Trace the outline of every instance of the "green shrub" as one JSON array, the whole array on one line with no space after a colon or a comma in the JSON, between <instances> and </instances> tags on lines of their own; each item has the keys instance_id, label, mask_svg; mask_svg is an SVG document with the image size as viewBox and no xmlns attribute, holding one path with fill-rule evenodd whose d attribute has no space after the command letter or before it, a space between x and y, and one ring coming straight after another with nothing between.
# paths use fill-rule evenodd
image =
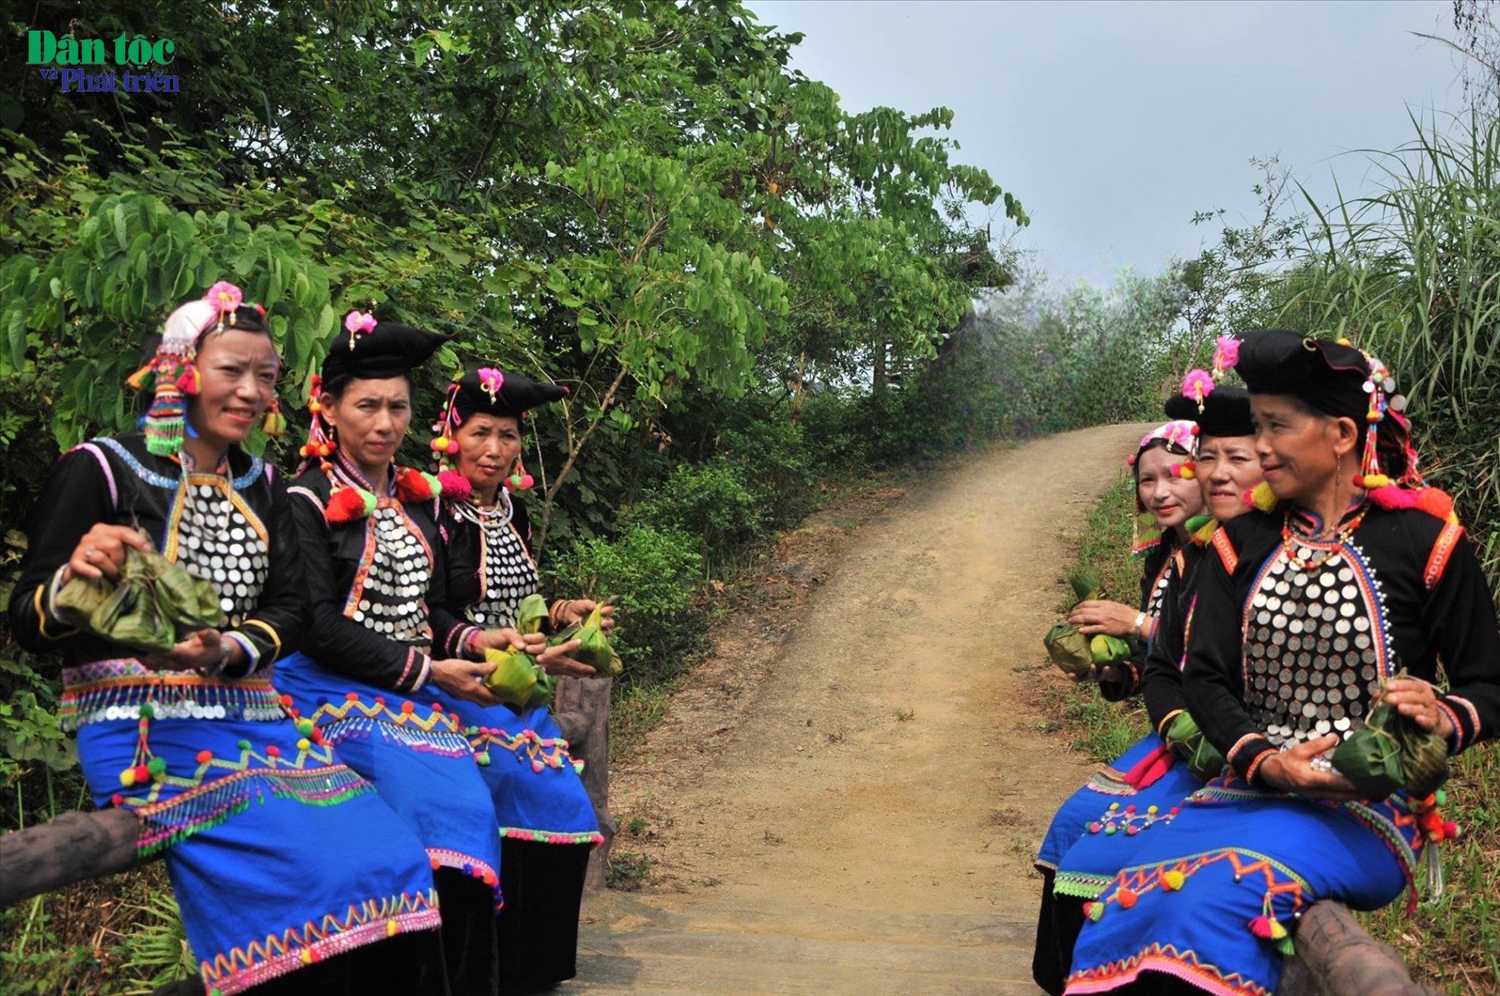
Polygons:
<instances>
[{"instance_id":1,"label":"green shrub","mask_svg":"<svg viewBox=\"0 0 1500 996\"><path fill-rule=\"evenodd\" d=\"M675 532L696 538L698 551L706 565L712 566L734 548L745 544L762 535L761 513L756 495L747 483L742 469L722 456L717 456L702 464L680 464L667 479L632 506L626 517L627 522Z\"/></svg>"},{"instance_id":2,"label":"green shrub","mask_svg":"<svg viewBox=\"0 0 1500 996\"><path fill-rule=\"evenodd\" d=\"M698 585L703 564L696 539L683 532L635 524L614 540L595 538L579 544L559 558L552 572L558 592L596 598L617 595L619 629L616 643L626 667L622 685L666 682L687 668L707 644L708 609Z\"/></svg>"}]
</instances>

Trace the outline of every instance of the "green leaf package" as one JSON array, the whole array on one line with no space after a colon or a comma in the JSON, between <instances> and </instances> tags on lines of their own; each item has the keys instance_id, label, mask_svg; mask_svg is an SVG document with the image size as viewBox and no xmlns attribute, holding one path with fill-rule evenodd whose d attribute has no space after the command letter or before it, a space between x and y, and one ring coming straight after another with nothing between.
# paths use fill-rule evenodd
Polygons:
<instances>
[{"instance_id":1,"label":"green leaf package","mask_svg":"<svg viewBox=\"0 0 1500 996\"><path fill-rule=\"evenodd\" d=\"M592 612L581 622L567 627L549 639L549 645L558 645L577 638L581 645L568 654L571 658L594 668L597 676L614 676L622 673L623 667L621 659L613 647L603 627L602 609L611 602L607 600L597 603Z\"/></svg>"},{"instance_id":2,"label":"green leaf package","mask_svg":"<svg viewBox=\"0 0 1500 996\"><path fill-rule=\"evenodd\" d=\"M1350 734L1333 752L1331 761L1335 769L1354 784L1369 799L1383 799L1399 789L1405 789L1417 798L1425 798L1446 782L1449 773L1447 746L1442 737L1423 729L1412 719L1401 714L1381 700L1370 712L1363 727ZM1396 677L1406 677L1404 670Z\"/></svg>"},{"instance_id":3,"label":"green leaf package","mask_svg":"<svg viewBox=\"0 0 1500 996\"><path fill-rule=\"evenodd\" d=\"M146 653L164 653L193 631L218 627L222 617L217 594L209 582L199 578L155 551L142 551L128 547L118 580L73 578L63 586L54 600L54 608L62 622L90 634Z\"/></svg>"},{"instance_id":4,"label":"green leaf package","mask_svg":"<svg viewBox=\"0 0 1500 996\"><path fill-rule=\"evenodd\" d=\"M555 693L555 679L536 663L533 657L523 651L490 649L486 651L486 660L495 664L495 669L485 679L485 686L504 702L524 710L550 704Z\"/></svg>"},{"instance_id":5,"label":"green leaf package","mask_svg":"<svg viewBox=\"0 0 1500 996\"><path fill-rule=\"evenodd\" d=\"M1113 663L1128 658L1131 652L1129 644L1123 640L1104 634L1099 634L1091 638L1079 632L1076 626L1066 622L1053 625L1044 638L1044 645L1052 662L1063 671L1078 676L1086 675L1094 665ZM1068 578L1076 596L1076 603L1101 597L1096 579L1086 570L1075 570Z\"/></svg>"},{"instance_id":6,"label":"green leaf package","mask_svg":"<svg viewBox=\"0 0 1500 996\"><path fill-rule=\"evenodd\" d=\"M1209 742L1192 716L1187 711L1181 711L1173 718L1164 735L1164 740L1172 751L1187 762L1189 772L1200 781L1206 781L1221 774L1226 761L1222 754Z\"/></svg>"}]
</instances>

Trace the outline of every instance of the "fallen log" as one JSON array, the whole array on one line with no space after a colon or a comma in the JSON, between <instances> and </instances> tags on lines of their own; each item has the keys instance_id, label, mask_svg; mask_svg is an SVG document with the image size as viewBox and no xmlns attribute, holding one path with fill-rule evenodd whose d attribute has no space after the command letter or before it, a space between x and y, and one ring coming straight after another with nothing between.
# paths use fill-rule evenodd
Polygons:
<instances>
[{"instance_id":1,"label":"fallen log","mask_svg":"<svg viewBox=\"0 0 1500 996\"><path fill-rule=\"evenodd\" d=\"M141 825L131 812L120 809L64 813L43 824L0 836L0 909L28 898L79 881L124 871L143 863L136 850Z\"/></svg>"},{"instance_id":2,"label":"fallen log","mask_svg":"<svg viewBox=\"0 0 1500 996\"><path fill-rule=\"evenodd\" d=\"M1413 981L1398 951L1368 935L1343 904L1329 901L1316 902L1301 918L1295 936L1296 957L1288 959L1277 993L1281 996L1439 996L1433 988Z\"/></svg>"}]
</instances>

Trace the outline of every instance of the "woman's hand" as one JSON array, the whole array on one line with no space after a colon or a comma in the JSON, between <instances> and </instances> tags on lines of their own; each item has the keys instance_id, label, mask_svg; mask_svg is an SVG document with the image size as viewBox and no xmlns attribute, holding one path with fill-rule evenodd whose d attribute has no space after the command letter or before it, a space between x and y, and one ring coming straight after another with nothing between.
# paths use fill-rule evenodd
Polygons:
<instances>
[{"instance_id":1,"label":"woman's hand","mask_svg":"<svg viewBox=\"0 0 1500 996\"><path fill-rule=\"evenodd\" d=\"M579 677L587 677L596 673L593 667L573 659L567 655L581 645L580 641L575 639L555 646L544 647L537 651L528 650L535 658L537 664L550 674Z\"/></svg>"},{"instance_id":2,"label":"woman's hand","mask_svg":"<svg viewBox=\"0 0 1500 996\"><path fill-rule=\"evenodd\" d=\"M1339 744L1342 738L1334 732L1314 740L1302 743L1268 757L1260 767L1259 776L1267 785L1311 799L1342 801L1362 800L1365 796L1348 779L1334 771L1314 766L1313 761Z\"/></svg>"},{"instance_id":3,"label":"woman's hand","mask_svg":"<svg viewBox=\"0 0 1500 996\"><path fill-rule=\"evenodd\" d=\"M556 624L560 627L582 622L595 608L599 603L589 599L572 599L564 601L556 613ZM607 601L601 610L601 629L607 633L613 629L615 622L612 618L615 606Z\"/></svg>"},{"instance_id":4,"label":"woman's hand","mask_svg":"<svg viewBox=\"0 0 1500 996\"><path fill-rule=\"evenodd\" d=\"M1077 674L1070 672L1066 674L1073 683L1117 683L1123 679L1118 665L1113 663L1105 664L1093 664L1087 671Z\"/></svg>"},{"instance_id":5,"label":"woman's hand","mask_svg":"<svg viewBox=\"0 0 1500 996\"><path fill-rule=\"evenodd\" d=\"M67 562L62 579L64 583L75 576L90 580L102 577L116 581L126 556L126 549L132 547L146 553L153 548L142 533L132 528L120 525L95 523L81 539Z\"/></svg>"},{"instance_id":6,"label":"woman's hand","mask_svg":"<svg viewBox=\"0 0 1500 996\"><path fill-rule=\"evenodd\" d=\"M236 642L223 640L221 632L213 629L203 629L190 634L186 639L176 644L169 652L144 656L137 659L146 667L153 670L221 670L237 660L242 663L244 659L244 651Z\"/></svg>"},{"instance_id":7,"label":"woman's hand","mask_svg":"<svg viewBox=\"0 0 1500 996\"><path fill-rule=\"evenodd\" d=\"M434 659L431 663L430 681L446 692L457 698L473 702L482 706L493 706L502 704L502 700L485 686L484 680L497 666L485 661L474 662L457 659Z\"/></svg>"},{"instance_id":8,"label":"woman's hand","mask_svg":"<svg viewBox=\"0 0 1500 996\"><path fill-rule=\"evenodd\" d=\"M1452 722L1447 713L1437 706L1437 695L1431 684L1419 678L1398 678L1385 683L1382 695L1385 701L1401 714L1413 720L1423 729L1447 739L1454 734Z\"/></svg>"},{"instance_id":9,"label":"woman's hand","mask_svg":"<svg viewBox=\"0 0 1500 996\"><path fill-rule=\"evenodd\" d=\"M506 650L519 650L534 654L545 645L546 639L542 634L521 634L513 628L504 627L483 631L474 640L474 649L482 656L486 649Z\"/></svg>"},{"instance_id":10,"label":"woman's hand","mask_svg":"<svg viewBox=\"0 0 1500 996\"><path fill-rule=\"evenodd\" d=\"M1084 635L1093 636L1101 633L1121 638L1140 635L1136 629L1136 620L1140 613L1134 608L1111 600L1085 600L1077 604L1068 617L1068 622L1077 627Z\"/></svg>"}]
</instances>

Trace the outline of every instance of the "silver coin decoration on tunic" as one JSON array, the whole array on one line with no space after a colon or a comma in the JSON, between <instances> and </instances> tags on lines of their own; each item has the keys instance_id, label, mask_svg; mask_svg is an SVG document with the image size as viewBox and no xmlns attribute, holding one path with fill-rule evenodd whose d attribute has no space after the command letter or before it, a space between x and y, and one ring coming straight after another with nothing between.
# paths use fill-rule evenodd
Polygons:
<instances>
[{"instance_id":1,"label":"silver coin decoration on tunic","mask_svg":"<svg viewBox=\"0 0 1500 996\"><path fill-rule=\"evenodd\" d=\"M178 542L176 562L198 577L208 580L216 591L227 628L237 628L257 605L268 573L267 549L258 532L241 509L232 502L228 480L217 485L194 483L185 488L177 522Z\"/></svg>"},{"instance_id":2,"label":"silver coin decoration on tunic","mask_svg":"<svg viewBox=\"0 0 1500 996\"><path fill-rule=\"evenodd\" d=\"M521 600L537 590L539 579L535 566L527 554L521 539L509 522L494 522L482 521L480 525L482 574L485 589L480 601L473 607L472 618L476 624L487 627L514 626Z\"/></svg>"},{"instance_id":3,"label":"silver coin decoration on tunic","mask_svg":"<svg viewBox=\"0 0 1500 996\"><path fill-rule=\"evenodd\" d=\"M358 602L346 611L351 618L377 634L399 642L415 645L430 644L432 638L425 598L431 576L432 566L426 549L409 519L396 506L381 506L368 518L367 527L375 530L374 552Z\"/></svg>"},{"instance_id":4,"label":"silver coin decoration on tunic","mask_svg":"<svg viewBox=\"0 0 1500 996\"><path fill-rule=\"evenodd\" d=\"M1277 746L1313 739L1333 730L1346 736L1357 725L1380 686L1378 647L1389 646L1388 630L1377 603L1384 596L1378 579L1372 580L1374 596L1369 600L1356 581L1354 565L1364 561L1359 549L1351 541L1319 565L1330 548L1314 549L1299 545L1295 548L1299 559L1316 566L1300 568L1293 564L1284 549L1277 551L1246 604L1244 671L1245 700L1252 716Z\"/></svg>"}]
</instances>

